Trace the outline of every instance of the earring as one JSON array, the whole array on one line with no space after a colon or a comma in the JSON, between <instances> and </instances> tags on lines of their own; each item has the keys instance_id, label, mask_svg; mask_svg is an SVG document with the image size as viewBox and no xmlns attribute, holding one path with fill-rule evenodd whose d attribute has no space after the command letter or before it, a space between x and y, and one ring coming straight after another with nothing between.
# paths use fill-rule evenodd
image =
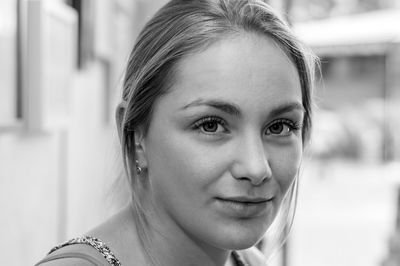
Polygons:
<instances>
[{"instance_id":1,"label":"earring","mask_svg":"<svg viewBox=\"0 0 400 266\"><path fill-rule=\"evenodd\" d=\"M142 168L139 166L139 162L137 159L135 162L136 167L135 165L136 169L136 171L139 176L142 172Z\"/></svg>"}]
</instances>

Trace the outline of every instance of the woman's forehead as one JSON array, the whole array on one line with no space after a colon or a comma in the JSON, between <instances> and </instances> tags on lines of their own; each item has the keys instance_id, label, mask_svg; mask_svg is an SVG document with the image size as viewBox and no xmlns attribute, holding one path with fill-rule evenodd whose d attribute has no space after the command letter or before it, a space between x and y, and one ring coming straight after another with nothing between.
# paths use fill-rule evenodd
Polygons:
<instances>
[{"instance_id":1,"label":"woman's forehead","mask_svg":"<svg viewBox=\"0 0 400 266\"><path fill-rule=\"evenodd\" d=\"M285 103L291 99L295 100L301 99L301 90L299 78L297 71L294 65L288 58L284 51L273 41L267 37L252 34L250 35L238 36L234 38L223 39L211 45L202 52L188 56L178 63L173 84L170 93L174 94L175 99L180 100L192 101L198 98L222 97L234 99L239 98L248 97L249 99L289 97L290 99L284 99Z\"/></svg>"}]
</instances>

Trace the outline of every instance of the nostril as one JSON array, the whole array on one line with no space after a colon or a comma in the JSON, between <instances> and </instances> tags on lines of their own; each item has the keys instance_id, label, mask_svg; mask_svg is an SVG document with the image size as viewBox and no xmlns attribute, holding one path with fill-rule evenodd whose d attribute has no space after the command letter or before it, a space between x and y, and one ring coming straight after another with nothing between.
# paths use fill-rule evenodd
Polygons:
<instances>
[{"instance_id":1,"label":"nostril","mask_svg":"<svg viewBox=\"0 0 400 266\"><path fill-rule=\"evenodd\" d=\"M261 165L257 165L253 163L254 164L236 164L232 171L232 174L236 179L241 180L247 180L253 184L251 185L257 186L261 185L266 182L272 178L272 171L270 167L268 162L265 162Z\"/></svg>"},{"instance_id":2,"label":"nostril","mask_svg":"<svg viewBox=\"0 0 400 266\"><path fill-rule=\"evenodd\" d=\"M264 173L259 175L258 177L254 178L251 179L251 183L255 186L259 186L271 179L271 176L266 172Z\"/></svg>"}]
</instances>

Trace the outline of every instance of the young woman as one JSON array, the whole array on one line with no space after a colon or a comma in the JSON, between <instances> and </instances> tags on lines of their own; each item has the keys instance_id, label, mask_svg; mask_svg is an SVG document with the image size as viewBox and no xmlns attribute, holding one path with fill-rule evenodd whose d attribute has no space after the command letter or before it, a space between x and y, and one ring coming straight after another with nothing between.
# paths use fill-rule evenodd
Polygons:
<instances>
[{"instance_id":1,"label":"young woman","mask_svg":"<svg viewBox=\"0 0 400 266\"><path fill-rule=\"evenodd\" d=\"M311 93L314 60L291 32L287 25L261 0L171 0L144 27L131 54L126 71L122 100L117 109L117 123L127 175L131 190L131 203L118 214L82 237L74 239L53 249L39 265L221 265L266 265L265 256L254 247L264 236L265 244L275 250L283 243L293 218L298 176L304 149L308 139L311 125Z\"/></svg>"}]
</instances>

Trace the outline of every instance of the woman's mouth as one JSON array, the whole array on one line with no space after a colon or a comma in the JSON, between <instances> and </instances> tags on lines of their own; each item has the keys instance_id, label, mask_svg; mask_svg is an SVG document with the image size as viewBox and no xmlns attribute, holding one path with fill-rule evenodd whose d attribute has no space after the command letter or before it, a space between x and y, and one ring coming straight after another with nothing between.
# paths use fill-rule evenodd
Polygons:
<instances>
[{"instance_id":1,"label":"woman's mouth","mask_svg":"<svg viewBox=\"0 0 400 266\"><path fill-rule=\"evenodd\" d=\"M221 211L230 216L243 219L256 217L261 216L269 212L273 207L273 197L251 197L241 196L239 197L217 197L216 200L220 210Z\"/></svg>"}]
</instances>

